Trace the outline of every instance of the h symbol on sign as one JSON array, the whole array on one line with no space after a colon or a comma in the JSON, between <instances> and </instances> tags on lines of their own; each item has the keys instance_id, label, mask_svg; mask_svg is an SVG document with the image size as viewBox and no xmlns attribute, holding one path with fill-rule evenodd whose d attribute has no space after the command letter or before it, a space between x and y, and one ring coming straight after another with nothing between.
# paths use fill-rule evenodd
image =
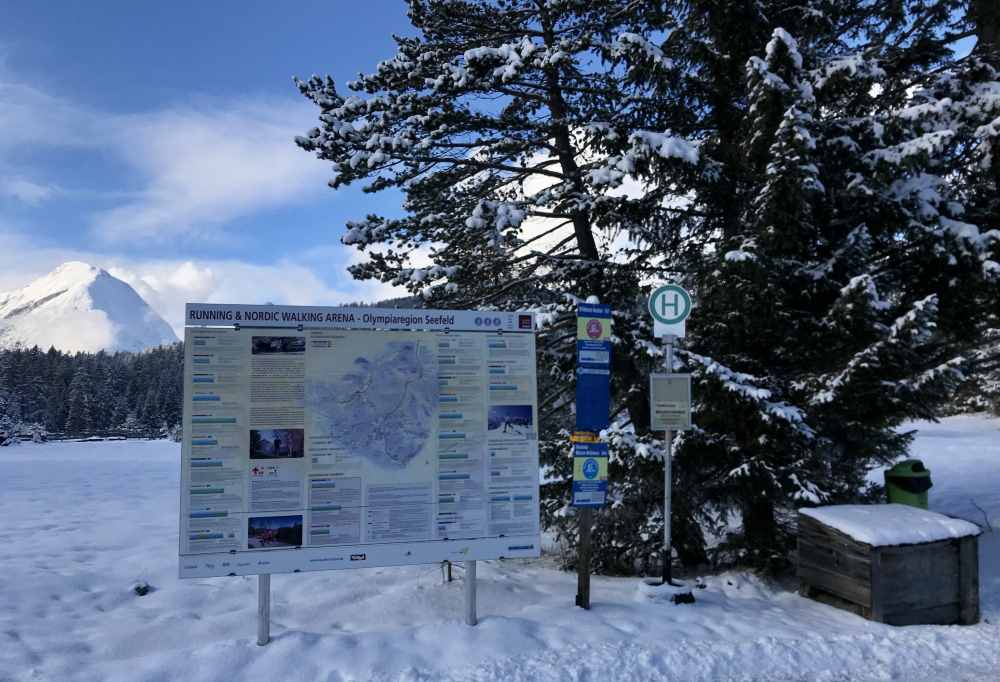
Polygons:
<instances>
[{"instance_id":1,"label":"h symbol on sign","mask_svg":"<svg viewBox=\"0 0 1000 682\"><path fill-rule=\"evenodd\" d=\"M660 297L661 316L667 317L667 308L670 307L673 313L670 317L676 317L680 311L679 298L678 294L672 292L672 297L670 301L667 300L667 294Z\"/></svg>"}]
</instances>

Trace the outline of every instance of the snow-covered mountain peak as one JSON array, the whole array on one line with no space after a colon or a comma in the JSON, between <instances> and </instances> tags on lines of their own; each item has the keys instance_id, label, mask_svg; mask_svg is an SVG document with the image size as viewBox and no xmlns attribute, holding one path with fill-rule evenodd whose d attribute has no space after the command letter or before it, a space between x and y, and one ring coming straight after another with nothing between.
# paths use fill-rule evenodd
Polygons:
<instances>
[{"instance_id":1,"label":"snow-covered mountain peak","mask_svg":"<svg viewBox=\"0 0 1000 682\"><path fill-rule=\"evenodd\" d=\"M99 275L109 275L106 271L90 264L80 261L67 261L53 270L48 276L80 279L92 277Z\"/></svg>"},{"instance_id":2,"label":"snow-covered mountain peak","mask_svg":"<svg viewBox=\"0 0 1000 682\"><path fill-rule=\"evenodd\" d=\"M26 347L37 345L44 349L52 346L65 351L129 350L136 351L178 340L173 330L135 291L131 286L102 269L81 261L70 261L16 291L0 294L0 347L10 347L19 344Z\"/></svg>"}]
</instances>

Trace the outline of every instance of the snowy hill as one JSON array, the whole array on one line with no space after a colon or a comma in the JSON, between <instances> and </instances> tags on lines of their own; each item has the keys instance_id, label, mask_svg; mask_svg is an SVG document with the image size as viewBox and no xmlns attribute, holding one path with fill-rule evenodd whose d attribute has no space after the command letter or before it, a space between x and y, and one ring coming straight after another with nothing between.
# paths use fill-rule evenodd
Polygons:
<instances>
[{"instance_id":1,"label":"snowy hill","mask_svg":"<svg viewBox=\"0 0 1000 682\"><path fill-rule=\"evenodd\" d=\"M137 351L178 340L172 329L128 284L99 268L77 261L65 263L19 290L0 294L0 348L9 348L19 343L27 348L36 345L44 349L54 346L63 351L79 351L116 350Z\"/></svg>"}]
</instances>

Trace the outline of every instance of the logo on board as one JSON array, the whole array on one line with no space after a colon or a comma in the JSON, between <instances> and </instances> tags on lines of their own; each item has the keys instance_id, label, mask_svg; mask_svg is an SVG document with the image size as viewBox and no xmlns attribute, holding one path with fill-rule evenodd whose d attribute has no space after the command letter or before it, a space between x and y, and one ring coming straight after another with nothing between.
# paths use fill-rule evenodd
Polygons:
<instances>
[{"instance_id":1,"label":"logo on board","mask_svg":"<svg viewBox=\"0 0 1000 682\"><path fill-rule=\"evenodd\" d=\"M592 319L588 321L586 328L586 332L589 337L594 339L598 339L602 336L603 330L603 326L600 320L596 319Z\"/></svg>"}]
</instances>

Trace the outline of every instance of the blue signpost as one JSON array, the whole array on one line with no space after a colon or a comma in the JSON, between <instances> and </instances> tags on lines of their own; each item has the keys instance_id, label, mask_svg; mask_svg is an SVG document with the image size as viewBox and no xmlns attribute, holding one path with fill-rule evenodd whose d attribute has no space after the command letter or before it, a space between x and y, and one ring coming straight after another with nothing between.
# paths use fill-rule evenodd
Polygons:
<instances>
[{"instance_id":1,"label":"blue signpost","mask_svg":"<svg viewBox=\"0 0 1000 682\"><path fill-rule=\"evenodd\" d=\"M607 428L610 410L611 312L610 306L605 305L580 303L577 312L577 374L576 397L576 432L598 433L603 429Z\"/></svg>"},{"instance_id":2,"label":"blue signpost","mask_svg":"<svg viewBox=\"0 0 1000 682\"><path fill-rule=\"evenodd\" d=\"M610 306L597 304L579 303L577 312L576 432L574 436L574 468L572 505L578 507L579 530L577 567L578 573L578 590L575 605L590 609L590 570L592 509L605 505L607 494L608 445L597 442L599 432L608 427L610 410L611 330L612 317Z\"/></svg>"}]
</instances>

